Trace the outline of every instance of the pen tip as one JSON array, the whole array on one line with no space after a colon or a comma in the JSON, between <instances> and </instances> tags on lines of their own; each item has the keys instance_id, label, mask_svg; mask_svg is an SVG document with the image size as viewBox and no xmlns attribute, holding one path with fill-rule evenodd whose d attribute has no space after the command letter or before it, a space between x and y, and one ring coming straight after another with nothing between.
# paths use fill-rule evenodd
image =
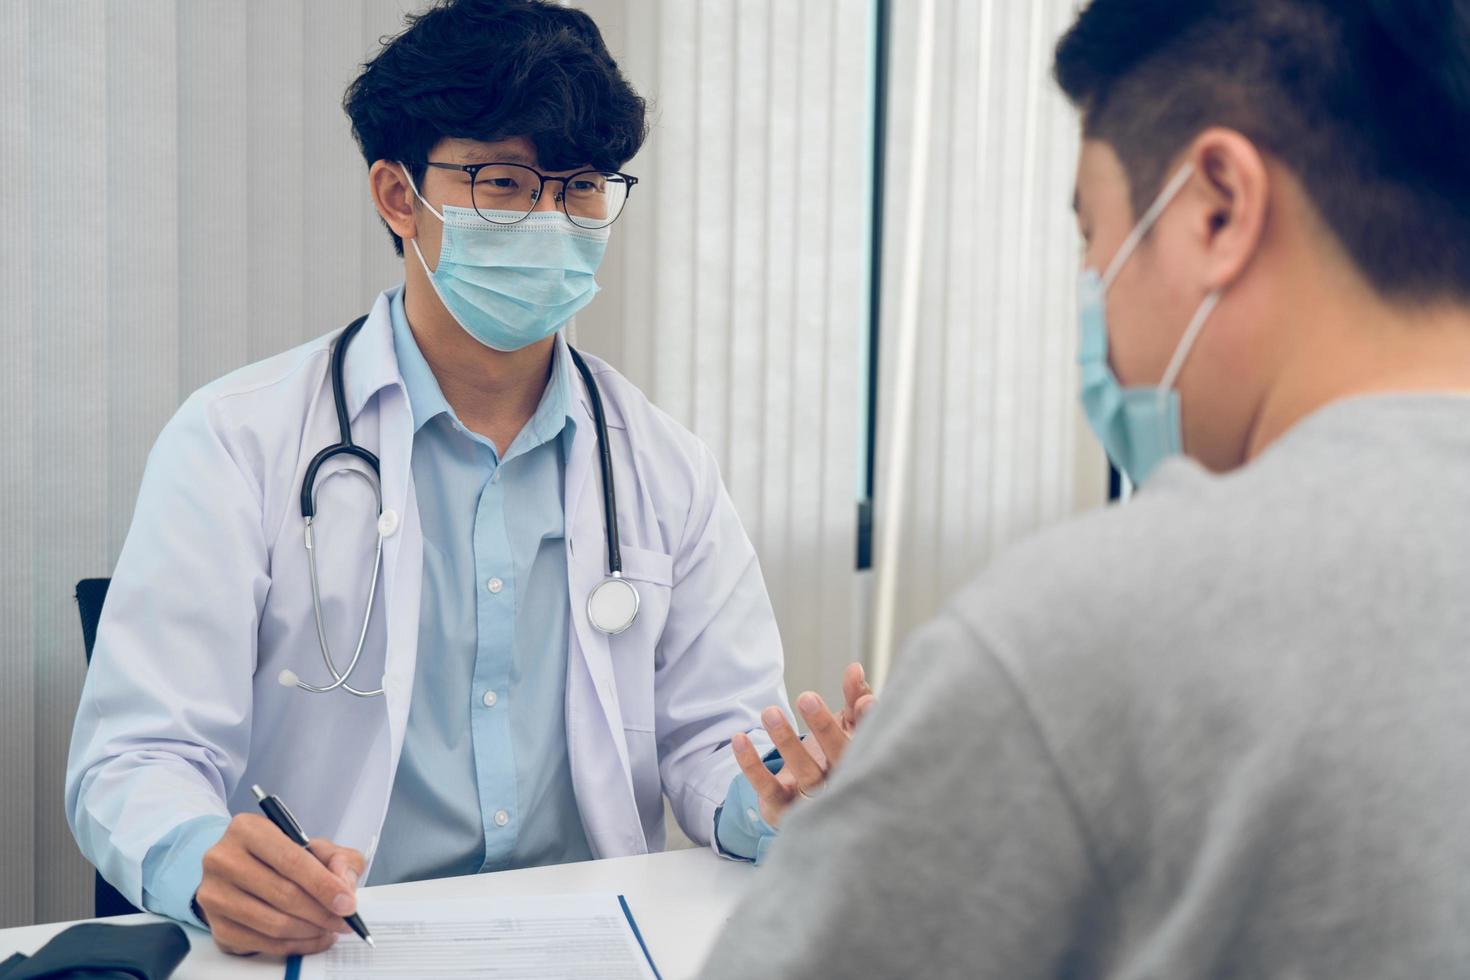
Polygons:
<instances>
[{"instance_id":1,"label":"pen tip","mask_svg":"<svg viewBox=\"0 0 1470 980\"><path fill-rule=\"evenodd\" d=\"M259 785L252 785L251 789L257 800L258 801L264 800L267 795Z\"/></svg>"},{"instance_id":2,"label":"pen tip","mask_svg":"<svg viewBox=\"0 0 1470 980\"><path fill-rule=\"evenodd\" d=\"M375 949L376 945L373 937L369 935L369 936L364 937L367 944L371 947Z\"/></svg>"}]
</instances>

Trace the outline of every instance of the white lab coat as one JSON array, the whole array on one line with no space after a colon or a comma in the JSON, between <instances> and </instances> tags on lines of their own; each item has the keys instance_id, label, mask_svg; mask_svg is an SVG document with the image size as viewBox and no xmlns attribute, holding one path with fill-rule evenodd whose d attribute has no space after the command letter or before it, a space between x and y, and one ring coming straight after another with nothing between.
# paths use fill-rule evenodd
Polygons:
<instances>
[{"instance_id":1,"label":"white lab coat","mask_svg":"<svg viewBox=\"0 0 1470 980\"><path fill-rule=\"evenodd\" d=\"M380 456L385 531L382 579L354 687L384 687L385 697L366 699L283 688L276 678L285 668L318 685L329 683L315 633L300 505L303 471L318 450L339 440L328 371L333 334L230 375L192 395L161 434L148 462L132 527L116 568L78 713L67 774L66 801L70 824L84 854L135 904L141 903L141 865L150 847L172 828L192 817L257 811L249 788L256 782L287 801L307 831L362 850L371 864L403 743L417 660L423 546L411 473L412 416L396 362L386 292L347 352L345 385L354 441ZM610 638L589 626L585 599L607 572L595 429L586 390L574 374L576 429L566 469L565 524L571 619L565 716L571 773L587 839L597 858L637 854L664 847L663 793L691 839L711 842L714 813L738 769L726 743L739 730L764 740L757 713L768 704L786 705L780 639L757 560L708 450L608 366L588 357L606 405L625 573L641 592L641 611L630 630ZM339 472L348 463L333 461L318 482L317 552L328 640L343 667L357 638L372 571L376 504L366 483Z\"/></svg>"}]
</instances>

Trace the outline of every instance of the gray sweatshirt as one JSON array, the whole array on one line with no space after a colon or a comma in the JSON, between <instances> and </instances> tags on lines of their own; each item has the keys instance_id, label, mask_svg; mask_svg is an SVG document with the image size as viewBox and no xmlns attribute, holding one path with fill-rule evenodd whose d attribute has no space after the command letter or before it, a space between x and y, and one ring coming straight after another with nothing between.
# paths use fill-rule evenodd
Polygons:
<instances>
[{"instance_id":1,"label":"gray sweatshirt","mask_svg":"<svg viewBox=\"0 0 1470 980\"><path fill-rule=\"evenodd\" d=\"M1470 397L1393 395L1339 402L1306 419L1247 468L1222 478L1181 459L1166 463L1133 502L1050 530L996 563L913 642L825 792L793 814L710 960L706 977L1227 978L1470 978Z\"/></svg>"}]
</instances>

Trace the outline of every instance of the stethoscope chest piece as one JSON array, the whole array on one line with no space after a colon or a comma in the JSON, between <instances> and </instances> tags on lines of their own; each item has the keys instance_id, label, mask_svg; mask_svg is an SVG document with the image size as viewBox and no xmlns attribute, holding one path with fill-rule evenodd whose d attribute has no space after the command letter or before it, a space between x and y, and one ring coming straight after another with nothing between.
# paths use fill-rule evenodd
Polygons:
<instances>
[{"instance_id":1,"label":"stethoscope chest piece","mask_svg":"<svg viewBox=\"0 0 1470 980\"><path fill-rule=\"evenodd\" d=\"M636 588L627 580L619 576L605 578L592 592L588 599L587 612L589 621L594 628L605 634L616 635L626 631L635 621L639 608L640 598Z\"/></svg>"}]
</instances>

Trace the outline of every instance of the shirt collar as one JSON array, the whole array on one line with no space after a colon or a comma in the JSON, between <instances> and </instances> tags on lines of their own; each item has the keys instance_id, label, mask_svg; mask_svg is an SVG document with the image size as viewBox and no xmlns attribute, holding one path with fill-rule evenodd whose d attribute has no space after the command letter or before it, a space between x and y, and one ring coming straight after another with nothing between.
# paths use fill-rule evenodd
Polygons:
<instances>
[{"instance_id":1,"label":"shirt collar","mask_svg":"<svg viewBox=\"0 0 1470 980\"><path fill-rule=\"evenodd\" d=\"M398 385L400 381L394 347L390 308L391 291L385 291L378 296L361 330L348 349L343 370L343 392L350 420L355 420L371 400L384 389ZM340 331L332 335L332 344L327 348L329 357L342 336Z\"/></svg>"},{"instance_id":2,"label":"shirt collar","mask_svg":"<svg viewBox=\"0 0 1470 980\"><path fill-rule=\"evenodd\" d=\"M452 407L448 403L436 378L421 351L406 318L403 301L403 290L400 286L392 293L389 304L395 353L412 412L415 433L441 413L458 422ZM526 428L538 444L551 441L568 425L575 426L570 374L570 358L565 338L559 333L554 343L551 375L538 407Z\"/></svg>"},{"instance_id":3,"label":"shirt collar","mask_svg":"<svg viewBox=\"0 0 1470 980\"><path fill-rule=\"evenodd\" d=\"M390 301L390 312L395 352L399 369L411 408L415 433L436 416L444 413L453 414L432 371L424 357L408 324L403 302L403 288L393 291Z\"/></svg>"}]
</instances>

